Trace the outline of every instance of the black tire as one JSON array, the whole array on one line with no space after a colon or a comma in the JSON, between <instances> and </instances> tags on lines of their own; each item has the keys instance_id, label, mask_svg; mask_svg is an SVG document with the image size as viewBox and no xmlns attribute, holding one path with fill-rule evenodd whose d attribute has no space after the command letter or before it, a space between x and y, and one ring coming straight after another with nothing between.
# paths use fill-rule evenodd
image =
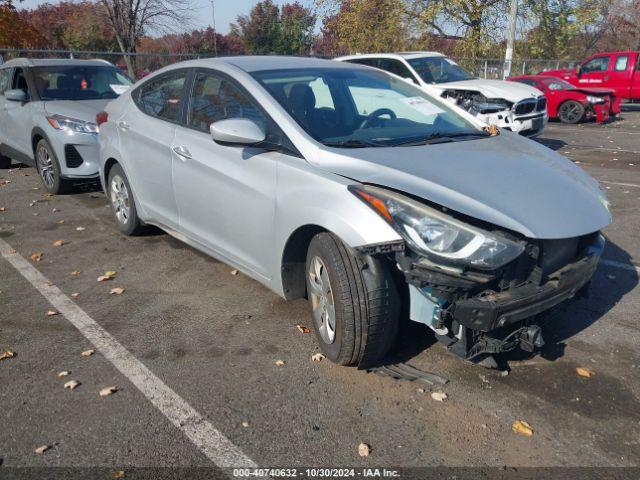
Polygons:
<instances>
[{"instance_id":1,"label":"black tire","mask_svg":"<svg viewBox=\"0 0 640 480\"><path fill-rule=\"evenodd\" d=\"M58 195L68 193L74 187L72 182L61 177L61 171L59 162L53 150L45 139L41 139L37 144L34 152L37 172L41 182L46 191L52 194Z\"/></svg>"},{"instance_id":2,"label":"black tire","mask_svg":"<svg viewBox=\"0 0 640 480\"><path fill-rule=\"evenodd\" d=\"M112 211L115 220L119 230L126 235L131 236L139 235L145 232L146 228L137 215L137 211L133 193L125 173L120 164L116 164L110 169L106 188L106 192ZM124 191L126 196L126 201L124 197L118 197L118 187L120 192ZM123 205L126 209L126 215L124 214L125 210L121 210ZM114 190L114 182L118 186ZM121 209L119 215L119 206Z\"/></svg>"},{"instance_id":3,"label":"black tire","mask_svg":"<svg viewBox=\"0 0 640 480\"><path fill-rule=\"evenodd\" d=\"M561 122L569 124L576 124L580 122L583 118L585 113L585 107L579 102L571 100L567 100L561 104L558 108L558 117Z\"/></svg>"},{"instance_id":4,"label":"black tire","mask_svg":"<svg viewBox=\"0 0 640 480\"><path fill-rule=\"evenodd\" d=\"M11 166L12 161L11 158L3 155L0 155L0 169L9 169Z\"/></svg>"},{"instance_id":5,"label":"black tire","mask_svg":"<svg viewBox=\"0 0 640 480\"><path fill-rule=\"evenodd\" d=\"M313 238L308 249L305 274L309 303L311 307L314 329L322 351L327 358L340 365L356 365L360 368L367 368L376 365L387 353L393 344L397 335L400 311L400 297L388 263L375 257L353 255L335 235L328 233L320 233ZM330 282L331 294L335 315L334 339L331 343L324 339L321 330L323 319L314 314L314 295L317 300L318 287L312 287L312 263L317 256L320 260Z\"/></svg>"}]
</instances>

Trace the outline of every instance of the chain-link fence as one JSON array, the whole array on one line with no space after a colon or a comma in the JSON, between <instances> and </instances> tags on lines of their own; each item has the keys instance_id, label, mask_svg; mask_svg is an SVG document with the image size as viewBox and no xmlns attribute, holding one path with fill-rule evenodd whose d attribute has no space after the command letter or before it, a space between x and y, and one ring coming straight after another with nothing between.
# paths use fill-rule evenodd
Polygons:
<instances>
[{"instance_id":1,"label":"chain-link fence","mask_svg":"<svg viewBox=\"0 0 640 480\"><path fill-rule=\"evenodd\" d=\"M38 58L60 58L93 59L98 58L106 60L125 70L126 68L123 54L119 52L88 51L50 50L0 49L0 54L6 60L19 57ZM136 77L140 78L149 73L170 64L185 60L197 58L212 57L211 53L138 52L130 55L135 58L136 70ZM456 62L479 78L498 79L503 79L504 59L493 58L489 59L477 59L453 58ZM534 74L550 69L573 68L578 64L574 61L534 59L516 59L512 62L511 75Z\"/></svg>"}]
</instances>

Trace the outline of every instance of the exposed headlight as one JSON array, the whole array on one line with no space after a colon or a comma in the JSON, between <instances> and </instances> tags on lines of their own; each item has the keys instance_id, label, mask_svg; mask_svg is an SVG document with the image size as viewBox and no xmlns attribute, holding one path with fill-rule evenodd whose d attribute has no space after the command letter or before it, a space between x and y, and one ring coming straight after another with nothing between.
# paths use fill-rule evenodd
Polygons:
<instances>
[{"instance_id":1,"label":"exposed headlight","mask_svg":"<svg viewBox=\"0 0 640 480\"><path fill-rule=\"evenodd\" d=\"M57 115L46 116L47 120L52 127L58 130L64 130L73 133L98 133L98 126L94 123L68 117L55 114Z\"/></svg>"},{"instance_id":2,"label":"exposed headlight","mask_svg":"<svg viewBox=\"0 0 640 480\"><path fill-rule=\"evenodd\" d=\"M351 185L349 189L379 214L400 234L413 250L428 257L433 262L447 265L492 270L504 265L518 257L524 250L525 245L466 224L412 199L388 190L377 187Z\"/></svg>"},{"instance_id":3,"label":"exposed headlight","mask_svg":"<svg viewBox=\"0 0 640 480\"><path fill-rule=\"evenodd\" d=\"M605 102L605 98L596 96L588 95L586 97L588 102L592 104L606 103Z\"/></svg>"}]
</instances>

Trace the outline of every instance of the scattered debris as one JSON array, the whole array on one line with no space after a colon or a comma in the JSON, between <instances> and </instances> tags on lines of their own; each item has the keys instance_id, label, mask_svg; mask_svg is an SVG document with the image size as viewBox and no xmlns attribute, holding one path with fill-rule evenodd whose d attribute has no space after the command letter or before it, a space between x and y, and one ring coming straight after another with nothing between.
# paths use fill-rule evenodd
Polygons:
<instances>
[{"instance_id":1,"label":"scattered debris","mask_svg":"<svg viewBox=\"0 0 640 480\"><path fill-rule=\"evenodd\" d=\"M13 358L16 356L15 352L8 350L0 354L0 360L4 360L6 359Z\"/></svg>"},{"instance_id":2,"label":"scattered debris","mask_svg":"<svg viewBox=\"0 0 640 480\"><path fill-rule=\"evenodd\" d=\"M5 212L6 210L6 208L4 207L0 207L0 212Z\"/></svg>"},{"instance_id":3,"label":"scattered debris","mask_svg":"<svg viewBox=\"0 0 640 480\"><path fill-rule=\"evenodd\" d=\"M41 252L36 252L31 255L30 258L33 262L39 262L43 259L41 258L45 255Z\"/></svg>"},{"instance_id":4,"label":"scattered debris","mask_svg":"<svg viewBox=\"0 0 640 480\"><path fill-rule=\"evenodd\" d=\"M105 274L98 277L97 281L100 282L108 281L114 278L116 274L116 272L114 271L106 271Z\"/></svg>"},{"instance_id":5,"label":"scattered debris","mask_svg":"<svg viewBox=\"0 0 640 480\"><path fill-rule=\"evenodd\" d=\"M43 445L35 449L35 453L38 454L42 454L46 451L50 449L52 447L49 445Z\"/></svg>"},{"instance_id":6,"label":"scattered debris","mask_svg":"<svg viewBox=\"0 0 640 480\"><path fill-rule=\"evenodd\" d=\"M517 420L513 422L512 428L513 432L519 434L529 437L533 436L533 427L525 421Z\"/></svg>"},{"instance_id":7,"label":"scattered debris","mask_svg":"<svg viewBox=\"0 0 640 480\"><path fill-rule=\"evenodd\" d=\"M371 452L371 446L365 443L360 443L358 446L358 452L359 456L363 457L367 457L369 456Z\"/></svg>"},{"instance_id":8,"label":"scattered debris","mask_svg":"<svg viewBox=\"0 0 640 480\"><path fill-rule=\"evenodd\" d=\"M249 427L249 422L245 421L244 421L241 423L242 427L247 428Z\"/></svg>"},{"instance_id":9,"label":"scattered debris","mask_svg":"<svg viewBox=\"0 0 640 480\"><path fill-rule=\"evenodd\" d=\"M64 377L70 375L71 372L69 371L63 371L59 372L57 376L60 377Z\"/></svg>"},{"instance_id":10,"label":"scattered debris","mask_svg":"<svg viewBox=\"0 0 640 480\"><path fill-rule=\"evenodd\" d=\"M284 361L280 359L279 359L275 361L275 365L281 367L279 366L283 366L285 365L285 361Z\"/></svg>"},{"instance_id":11,"label":"scattered debris","mask_svg":"<svg viewBox=\"0 0 640 480\"><path fill-rule=\"evenodd\" d=\"M320 353L315 353L317 354L313 354L311 358L313 362L319 362L326 358L324 354Z\"/></svg>"},{"instance_id":12,"label":"scattered debris","mask_svg":"<svg viewBox=\"0 0 640 480\"><path fill-rule=\"evenodd\" d=\"M55 310L48 310L46 313L47 316L54 316L59 315L59 312Z\"/></svg>"},{"instance_id":13,"label":"scattered debris","mask_svg":"<svg viewBox=\"0 0 640 480\"><path fill-rule=\"evenodd\" d=\"M63 241L65 240L60 239L53 242L53 246L60 247L67 243L67 242Z\"/></svg>"},{"instance_id":14,"label":"scattered debris","mask_svg":"<svg viewBox=\"0 0 640 480\"><path fill-rule=\"evenodd\" d=\"M295 325L296 327L301 333L306 334L310 332L310 330L308 327L300 325Z\"/></svg>"},{"instance_id":15,"label":"scattered debris","mask_svg":"<svg viewBox=\"0 0 640 480\"><path fill-rule=\"evenodd\" d=\"M77 298L80 294L78 292L74 292L73 294L72 292L70 296L73 298Z\"/></svg>"},{"instance_id":16,"label":"scattered debris","mask_svg":"<svg viewBox=\"0 0 640 480\"><path fill-rule=\"evenodd\" d=\"M238 273L239 273L237 269L233 269L235 270L231 270L230 274L236 276L234 275L238 275Z\"/></svg>"},{"instance_id":17,"label":"scattered debris","mask_svg":"<svg viewBox=\"0 0 640 480\"><path fill-rule=\"evenodd\" d=\"M85 357L88 357L94 354L95 352L95 350L91 349L89 349L82 352L81 355Z\"/></svg>"},{"instance_id":18,"label":"scattered debris","mask_svg":"<svg viewBox=\"0 0 640 480\"><path fill-rule=\"evenodd\" d=\"M124 288L120 287L114 287L116 288L112 288L109 293L111 294L118 295L122 294L125 290Z\"/></svg>"},{"instance_id":19,"label":"scattered debris","mask_svg":"<svg viewBox=\"0 0 640 480\"><path fill-rule=\"evenodd\" d=\"M85 227L80 226L76 228L76 231L84 231L85 229Z\"/></svg>"},{"instance_id":20,"label":"scattered debris","mask_svg":"<svg viewBox=\"0 0 640 480\"><path fill-rule=\"evenodd\" d=\"M125 472L122 470L118 470L113 473L113 478L117 480L125 478Z\"/></svg>"},{"instance_id":21,"label":"scattered debris","mask_svg":"<svg viewBox=\"0 0 640 480\"><path fill-rule=\"evenodd\" d=\"M444 400L448 398L447 394L443 392L432 392L431 395L432 399L436 401L443 402L444 402Z\"/></svg>"},{"instance_id":22,"label":"scattered debris","mask_svg":"<svg viewBox=\"0 0 640 480\"><path fill-rule=\"evenodd\" d=\"M52 213L56 213L60 211L59 209L55 208L53 208L52 211Z\"/></svg>"},{"instance_id":23,"label":"scattered debris","mask_svg":"<svg viewBox=\"0 0 640 480\"><path fill-rule=\"evenodd\" d=\"M103 388L105 389L100 390L99 395L103 397L112 395L113 394L119 390L119 387L115 386L110 386L112 387Z\"/></svg>"},{"instance_id":24,"label":"scattered debris","mask_svg":"<svg viewBox=\"0 0 640 480\"><path fill-rule=\"evenodd\" d=\"M73 276L79 276L81 273L81 271L75 270L76 271L72 271L71 274Z\"/></svg>"},{"instance_id":25,"label":"scattered debris","mask_svg":"<svg viewBox=\"0 0 640 480\"><path fill-rule=\"evenodd\" d=\"M64 224L65 222L65 220L63 219L61 220L60 221L59 219L58 224Z\"/></svg>"},{"instance_id":26,"label":"scattered debris","mask_svg":"<svg viewBox=\"0 0 640 480\"><path fill-rule=\"evenodd\" d=\"M589 378L594 375L595 375L595 371L594 371L588 367L577 367L576 369L576 373L580 376L582 377Z\"/></svg>"},{"instance_id":27,"label":"scattered debris","mask_svg":"<svg viewBox=\"0 0 640 480\"><path fill-rule=\"evenodd\" d=\"M80 385L80 382L79 382L75 380L70 380L64 384L64 388L72 390L76 388Z\"/></svg>"},{"instance_id":28,"label":"scattered debris","mask_svg":"<svg viewBox=\"0 0 640 480\"><path fill-rule=\"evenodd\" d=\"M501 372L500 370L500 375L503 377L505 377L509 375L509 370L502 370Z\"/></svg>"}]
</instances>

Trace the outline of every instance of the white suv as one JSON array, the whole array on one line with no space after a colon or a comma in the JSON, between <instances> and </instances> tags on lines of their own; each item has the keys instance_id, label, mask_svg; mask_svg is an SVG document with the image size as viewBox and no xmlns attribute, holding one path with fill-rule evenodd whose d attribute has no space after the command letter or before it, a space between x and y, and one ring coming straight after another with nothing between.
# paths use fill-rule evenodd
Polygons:
<instances>
[{"instance_id":1,"label":"white suv","mask_svg":"<svg viewBox=\"0 0 640 480\"><path fill-rule=\"evenodd\" d=\"M340 57L335 60L366 65L381 69L399 76L420 86L429 93L439 96L464 109L485 123L492 124L528 136L538 136L544 129L548 121L546 99L540 91L530 86L498 80L477 79L443 54L435 52L401 52L403 53L357 55Z\"/></svg>"}]
</instances>

